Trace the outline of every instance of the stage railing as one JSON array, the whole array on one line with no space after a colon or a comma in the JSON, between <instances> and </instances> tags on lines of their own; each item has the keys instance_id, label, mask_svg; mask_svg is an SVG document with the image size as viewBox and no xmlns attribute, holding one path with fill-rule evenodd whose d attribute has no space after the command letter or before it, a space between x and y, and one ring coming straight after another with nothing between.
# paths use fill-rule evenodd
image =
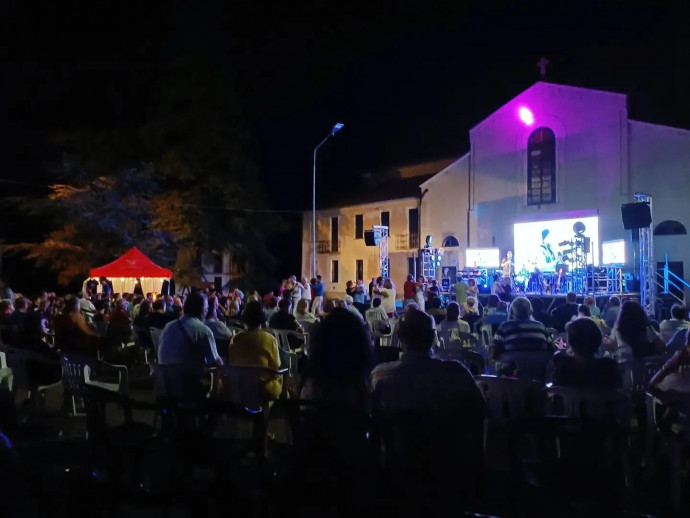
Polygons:
<instances>
[{"instance_id":1,"label":"stage railing","mask_svg":"<svg viewBox=\"0 0 690 518\"><path fill-rule=\"evenodd\" d=\"M670 294L679 302L683 304L684 300L676 295L670 288L678 291L684 293L686 288L690 288L690 284L685 280L669 269L668 262L668 257L666 257L664 266L660 272L657 272L657 279L656 284L662 289L664 294Z\"/></svg>"}]
</instances>

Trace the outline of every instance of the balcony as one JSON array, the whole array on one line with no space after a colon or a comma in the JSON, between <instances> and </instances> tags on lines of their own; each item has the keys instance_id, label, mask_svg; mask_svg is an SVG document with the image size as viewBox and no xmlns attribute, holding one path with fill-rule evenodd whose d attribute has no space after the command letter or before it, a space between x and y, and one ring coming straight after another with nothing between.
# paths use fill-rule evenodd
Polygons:
<instances>
[{"instance_id":1,"label":"balcony","mask_svg":"<svg viewBox=\"0 0 690 518\"><path fill-rule=\"evenodd\" d=\"M330 254L339 253L341 249L341 245L340 241L322 240L316 241L317 254Z\"/></svg>"},{"instance_id":2,"label":"balcony","mask_svg":"<svg viewBox=\"0 0 690 518\"><path fill-rule=\"evenodd\" d=\"M419 248L419 233L405 233L403 234L395 234L395 250L414 250Z\"/></svg>"}]
</instances>

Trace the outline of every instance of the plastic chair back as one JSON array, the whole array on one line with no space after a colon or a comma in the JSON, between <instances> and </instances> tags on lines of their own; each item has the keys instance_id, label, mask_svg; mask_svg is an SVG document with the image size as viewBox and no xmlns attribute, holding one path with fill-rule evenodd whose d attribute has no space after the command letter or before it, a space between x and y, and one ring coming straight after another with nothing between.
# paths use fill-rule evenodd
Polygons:
<instances>
[{"instance_id":1,"label":"plastic chair back","mask_svg":"<svg viewBox=\"0 0 690 518\"><path fill-rule=\"evenodd\" d=\"M93 365L93 359L81 354L69 352L61 355L62 375L62 383L64 388L65 394L69 396L83 398L86 394L86 388L85 375L84 371L87 365Z\"/></svg>"},{"instance_id":2,"label":"plastic chair back","mask_svg":"<svg viewBox=\"0 0 690 518\"><path fill-rule=\"evenodd\" d=\"M555 386L547 389L546 393L548 400L548 413L571 418L613 421L627 424L631 418L632 412L630 400L623 391L607 389L595 389L575 387L565 387Z\"/></svg>"},{"instance_id":3,"label":"plastic chair back","mask_svg":"<svg viewBox=\"0 0 690 518\"><path fill-rule=\"evenodd\" d=\"M201 382L205 368L198 366L191 366L184 364L177 364L165 365L157 364L151 366L155 380L155 390L157 398L169 399L173 399L186 402L193 402L201 398L202 392L202 387Z\"/></svg>"},{"instance_id":4,"label":"plastic chair back","mask_svg":"<svg viewBox=\"0 0 690 518\"><path fill-rule=\"evenodd\" d=\"M634 405L637 405L644 401L646 392L651 379L658 370L663 366L664 360L662 357L650 357L639 360L632 360L619 363L618 367L622 378L622 390L627 393Z\"/></svg>"},{"instance_id":5,"label":"plastic chair back","mask_svg":"<svg viewBox=\"0 0 690 518\"><path fill-rule=\"evenodd\" d=\"M519 352L505 352L501 354L500 358L497 362L497 372L503 366L515 367L514 376L521 379L534 380L543 383L546 378L546 368L553 356L554 351L531 351Z\"/></svg>"},{"instance_id":6,"label":"plastic chair back","mask_svg":"<svg viewBox=\"0 0 690 518\"><path fill-rule=\"evenodd\" d=\"M483 357L478 353L469 349L455 348L443 350L439 354L439 359L446 361L453 360L458 361L467 367L470 372L475 376L485 374L485 362Z\"/></svg>"},{"instance_id":7,"label":"plastic chair back","mask_svg":"<svg viewBox=\"0 0 690 518\"><path fill-rule=\"evenodd\" d=\"M475 377L475 381L482 392L487 402L489 417L493 419L506 419L528 417L537 417L543 415L544 403L543 387L539 384L534 382L520 379L482 375Z\"/></svg>"},{"instance_id":8,"label":"plastic chair back","mask_svg":"<svg viewBox=\"0 0 690 518\"><path fill-rule=\"evenodd\" d=\"M273 377L281 377L287 372L287 368L277 371L267 368L255 366L233 366L227 365L222 368L221 378L222 380L222 388L220 394L220 398L226 401L230 401L243 407L252 412L261 412L267 403L263 388L264 381Z\"/></svg>"}]
</instances>

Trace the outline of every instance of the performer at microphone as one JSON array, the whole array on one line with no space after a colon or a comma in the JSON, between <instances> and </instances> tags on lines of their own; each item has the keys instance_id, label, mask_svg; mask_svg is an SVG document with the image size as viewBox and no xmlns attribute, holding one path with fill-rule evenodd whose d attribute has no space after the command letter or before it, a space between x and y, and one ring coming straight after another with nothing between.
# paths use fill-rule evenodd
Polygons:
<instances>
[{"instance_id":1,"label":"performer at microphone","mask_svg":"<svg viewBox=\"0 0 690 518\"><path fill-rule=\"evenodd\" d=\"M505 279L512 280L512 273L513 268L512 263L512 251L508 250L506 256L501 263L501 267L503 271L504 285L505 283Z\"/></svg>"}]
</instances>

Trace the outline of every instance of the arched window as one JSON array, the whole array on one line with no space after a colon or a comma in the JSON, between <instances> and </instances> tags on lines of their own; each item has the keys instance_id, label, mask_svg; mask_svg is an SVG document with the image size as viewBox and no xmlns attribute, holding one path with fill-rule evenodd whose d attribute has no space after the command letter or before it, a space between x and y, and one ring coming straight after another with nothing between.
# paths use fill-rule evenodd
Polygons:
<instances>
[{"instance_id":1,"label":"arched window","mask_svg":"<svg viewBox=\"0 0 690 518\"><path fill-rule=\"evenodd\" d=\"M450 236L445 237L443 243L442 242L442 247L456 247L460 246L458 241L454 236L450 235Z\"/></svg>"},{"instance_id":2,"label":"arched window","mask_svg":"<svg viewBox=\"0 0 690 518\"><path fill-rule=\"evenodd\" d=\"M527 205L542 205L556 202L556 154L555 149L556 141L554 132L546 127L539 127L529 136L527 147Z\"/></svg>"},{"instance_id":3,"label":"arched window","mask_svg":"<svg viewBox=\"0 0 690 518\"><path fill-rule=\"evenodd\" d=\"M684 225L678 221L672 220L665 220L655 226L653 234L655 236L682 235L686 235L687 231Z\"/></svg>"}]
</instances>

